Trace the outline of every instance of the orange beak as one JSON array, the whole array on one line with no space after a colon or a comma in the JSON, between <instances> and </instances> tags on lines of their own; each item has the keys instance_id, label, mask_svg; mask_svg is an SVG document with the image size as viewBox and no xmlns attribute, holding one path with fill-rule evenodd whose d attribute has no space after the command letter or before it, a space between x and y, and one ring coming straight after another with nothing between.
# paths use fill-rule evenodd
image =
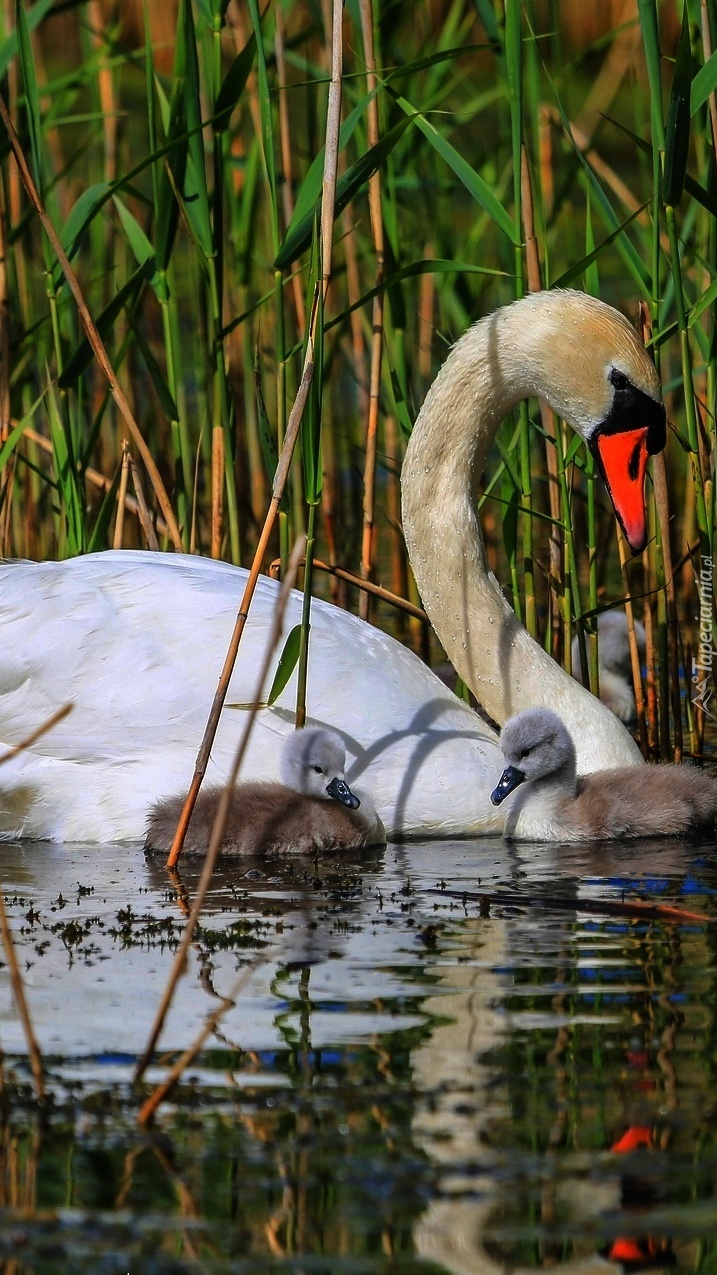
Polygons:
<instances>
[{"instance_id":1,"label":"orange beak","mask_svg":"<svg viewBox=\"0 0 717 1275\"><path fill-rule=\"evenodd\" d=\"M612 433L598 433L594 442L595 454L619 523L634 553L638 553L643 550L647 541L647 520L644 491L646 467L651 450L648 444L648 426L637 429Z\"/></svg>"}]
</instances>

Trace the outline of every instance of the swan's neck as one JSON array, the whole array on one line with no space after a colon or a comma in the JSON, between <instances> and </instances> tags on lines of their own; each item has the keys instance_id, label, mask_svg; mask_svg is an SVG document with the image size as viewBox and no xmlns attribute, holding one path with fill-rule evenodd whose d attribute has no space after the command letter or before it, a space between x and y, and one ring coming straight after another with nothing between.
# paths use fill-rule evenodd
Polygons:
<instances>
[{"instance_id":1,"label":"swan's neck","mask_svg":"<svg viewBox=\"0 0 717 1275\"><path fill-rule=\"evenodd\" d=\"M533 641L514 615L487 564L484 543L474 507L473 482L483 469L488 449L503 418L517 402L533 394L547 399L561 415L576 415L551 384L561 357L520 303L501 310L471 328L453 350L430 389L412 432L402 472L403 527L409 556L426 611L451 662L489 715L501 726L512 714L537 705L549 706L562 717L576 745L579 773L641 761L639 751L621 723L595 698L566 673Z\"/></svg>"}]
</instances>

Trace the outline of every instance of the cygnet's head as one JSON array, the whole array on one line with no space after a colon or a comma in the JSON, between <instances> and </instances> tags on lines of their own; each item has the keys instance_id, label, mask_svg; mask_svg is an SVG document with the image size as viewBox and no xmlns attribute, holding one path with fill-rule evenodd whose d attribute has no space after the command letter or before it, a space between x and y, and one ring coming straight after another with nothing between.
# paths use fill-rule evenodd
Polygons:
<instances>
[{"instance_id":1,"label":"cygnet's head","mask_svg":"<svg viewBox=\"0 0 717 1275\"><path fill-rule=\"evenodd\" d=\"M574 777L576 762L575 747L564 723L552 710L542 707L521 711L503 726L499 742L507 764L491 796L491 802L498 806L522 782L541 780L562 771L570 778Z\"/></svg>"},{"instance_id":2,"label":"cygnet's head","mask_svg":"<svg viewBox=\"0 0 717 1275\"><path fill-rule=\"evenodd\" d=\"M284 783L293 790L304 795L334 798L351 809L355 809L360 805L360 801L351 790L345 779L346 752L343 742L337 733L324 727L309 727L294 732L286 738L281 759L281 776Z\"/></svg>"}]
</instances>

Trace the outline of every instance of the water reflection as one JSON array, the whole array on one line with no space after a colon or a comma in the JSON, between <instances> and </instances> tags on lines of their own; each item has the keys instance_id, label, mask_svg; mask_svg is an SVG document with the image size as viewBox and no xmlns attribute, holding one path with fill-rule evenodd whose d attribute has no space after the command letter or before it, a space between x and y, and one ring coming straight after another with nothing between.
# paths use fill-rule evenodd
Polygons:
<instances>
[{"instance_id":1,"label":"water reflection","mask_svg":"<svg viewBox=\"0 0 717 1275\"><path fill-rule=\"evenodd\" d=\"M104 853L89 847L2 847L3 886L54 1104L39 1121L5 969L0 970L0 1028L4 1057L0 1191L0 1270L22 1271L78 1269L135 1269L190 1270L203 1261L218 1271L266 1269L262 1263L300 1260L301 1269L419 1269L481 1275L555 1268L564 1273L632 1269L717 1270L717 1206L714 1200L715 930L707 923L605 917L578 910L596 897L659 899L715 916L712 846L654 842L629 848L512 848L487 840L389 847L378 856L236 865L219 873L160 1047L167 1058L186 1045L240 970L259 955L261 963L148 1138L133 1123L139 1101L129 1085L136 1057L142 1052L196 879L196 870L185 866L179 888L136 848ZM513 903L487 907L461 893L511 890ZM551 910L528 906L538 893L554 897Z\"/></svg>"}]
</instances>

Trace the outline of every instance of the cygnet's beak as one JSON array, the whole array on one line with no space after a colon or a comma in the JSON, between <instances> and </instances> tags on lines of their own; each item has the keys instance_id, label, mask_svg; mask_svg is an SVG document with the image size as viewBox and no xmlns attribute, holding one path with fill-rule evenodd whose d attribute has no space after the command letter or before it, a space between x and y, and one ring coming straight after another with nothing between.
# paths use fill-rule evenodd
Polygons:
<instances>
[{"instance_id":1,"label":"cygnet's beak","mask_svg":"<svg viewBox=\"0 0 717 1275\"><path fill-rule=\"evenodd\" d=\"M524 773L515 767L509 765L504 770L495 788L490 795L491 802L496 806L500 805L507 796L520 784L525 781L526 777Z\"/></svg>"},{"instance_id":2,"label":"cygnet's beak","mask_svg":"<svg viewBox=\"0 0 717 1275\"><path fill-rule=\"evenodd\" d=\"M357 809L360 805L360 800L351 790L345 780L334 777L327 786L327 794L351 809Z\"/></svg>"}]
</instances>

